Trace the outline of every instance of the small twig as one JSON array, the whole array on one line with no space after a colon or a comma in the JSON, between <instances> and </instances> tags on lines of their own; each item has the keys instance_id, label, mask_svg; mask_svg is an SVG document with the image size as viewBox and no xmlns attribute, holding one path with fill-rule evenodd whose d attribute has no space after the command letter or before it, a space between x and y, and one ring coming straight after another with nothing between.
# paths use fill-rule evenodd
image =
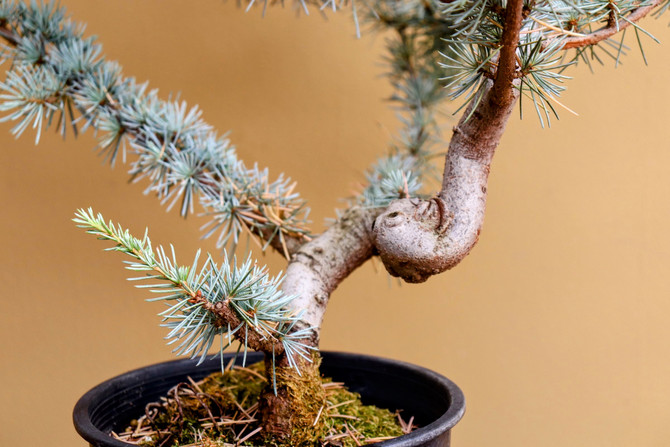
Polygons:
<instances>
[{"instance_id":1,"label":"small twig","mask_svg":"<svg viewBox=\"0 0 670 447\"><path fill-rule=\"evenodd\" d=\"M414 415L413 417L412 415L407 423L406 430L407 433L410 433L415 427L413 423L414 419Z\"/></svg>"},{"instance_id":2,"label":"small twig","mask_svg":"<svg viewBox=\"0 0 670 447\"><path fill-rule=\"evenodd\" d=\"M141 430L143 422L146 417L144 416L142 416L137 419L137 427L131 432L131 436L134 437L138 436L137 435Z\"/></svg>"},{"instance_id":3,"label":"small twig","mask_svg":"<svg viewBox=\"0 0 670 447\"><path fill-rule=\"evenodd\" d=\"M233 400L233 402L238 409L249 419L253 419L247 411L243 408L241 404L236 401L238 400Z\"/></svg>"},{"instance_id":4,"label":"small twig","mask_svg":"<svg viewBox=\"0 0 670 447\"><path fill-rule=\"evenodd\" d=\"M322 405L312 425L314 428L318 422L324 409L324 406L326 405Z\"/></svg>"},{"instance_id":5,"label":"small twig","mask_svg":"<svg viewBox=\"0 0 670 447\"><path fill-rule=\"evenodd\" d=\"M258 433L262 430L262 427L259 427L257 428L248 434L243 438L238 441L238 444L242 444L243 443L253 436Z\"/></svg>"},{"instance_id":6,"label":"small twig","mask_svg":"<svg viewBox=\"0 0 670 447\"><path fill-rule=\"evenodd\" d=\"M348 433L338 433L336 434L330 435L324 438L324 441L328 441L327 442L341 439L350 436Z\"/></svg>"},{"instance_id":7,"label":"small twig","mask_svg":"<svg viewBox=\"0 0 670 447\"><path fill-rule=\"evenodd\" d=\"M340 389L344 387L344 383L342 382L326 382L328 383L323 383L322 386L325 390L336 389Z\"/></svg>"},{"instance_id":8,"label":"small twig","mask_svg":"<svg viewBox=\"0 0 670 447\"><path fill-rule=\"evenodd\" d=\"M203 394L204 394L198 383L193 380L189 375L187 378L191 385L198 393ZM202 383L201 381L200 383Z\"/></svg>"},{"instance_id":9,"label":"small twig","mask_svg":"<svg viewBox=\"0 0 670 447\"><path fill-rule=\"evenodd\" d=\"M354 416L349 415L337 414L329 414L330 417L335 418L341 418L353 420L359 420L359 418Z\"/></svg>"},{"instance_id":10,"label":"small twig","mask_svg":"<svg viewBox=\"0 0 670 447\"><path fill-rule=\"evenodd\" d=\"M400 413L396 413L398 421L401 427L401 429L404 434L408 434L409 433L415 428L413 424L414 418L414 416L411 417L408 422L405 422L403 418L401 417Z\"/></svg>"},{"instance_id":11,"label":"small twig","mask_svg":"<svg viewBox=\"0 0 670 447\"><path fill-rule=\"evenodd\" d=\"M169 396L170 392L174 394L174 398L173 398L178 407L179 414L181 419L180 420L180 424L184 419L184 415L181 400L179 397L179 388L183 385L187 386L189 385L183 382L175 386L168 394Z\"/></svg>"},{"instance_id":12,"label":"small twig","mask_svg":"<svg viewBox=\"0 0 670 447\"><path fill-rule=\"evenodd\" d=\"M247 424L257 422L259 420L251 418L251 419L234 420L230 419L222 420L215 423L207 422L202 423L200 427L207 428L211 428L215 426L219 427L224 426L229 426Z\"/></svg>"},{"instance_id":13,"label":"small twig","mask_svg":"<svg viewBox=\"0 0 670 447\"><path fill-rule=\"evenodd\" d=\"M164 439L160 444L158 447L163 447L167 442L168 441L173 437L173 434L171 433L169 433L169 436Z\"/></svg>"},{"instance_id":14,"label":"small twig","mask_svg":"<svg viewBox=\"0 0 670 447\"><path fill-rule=\"evenodd\" d=\"M638 8L633 11L617 23L606 26L594 32L581 37L571 37L566 39L563 43L563 49L577 48L596 44L607 39L643 18L647 15L663 2L663 0L653 0L649 5Z\"/></svg>"},{"instance_id":15,"label":"small twig","mask_svg":"<svg viewBox=\"0 0 670 447\"><path fill-rule=\"evenodd\" d=\"M103 87L103 91L105 92L105 96L111 106L115 108L118 108L118 104L114 98L111 95L108 90L104 85Z\"/></svg>"},{"instance_id":16,"label":"small twig","mask_svg":"<svg viewBox=\"0 0 670 447\"><path fill-rule=\"evenodd\" d=\"M530 19L539 24L558 33L574 37L582 38L587 36L586 34L578 33L563 29L555 26L536 18L531 16Z\"/></svg>"},{"instance_id":17,"label":"small twig","mask_svg":"<svg viewBox=\"0 0 670 447\"><path fill-rule=\"evenodd\" d=\"M248 412L253 416L257 411L259 405L258 402L257 402L247 409Z\"/></svg>"},{"instance_id":18,"label":"small twig","mask_svg":"<svg viewBox=\"0 0 670 447\"><path fill-rule=\"evenodd\" d=\"M326 411L330 411L341 406L346 405L351 403L356 402L356 399L353 399L339 403L335 405L329 406Z\"/></svg>"},{"instance_id":19,"label":"small twig","mask_svg":"<svg viewBox=\"0 0 670 447\"><path fill-rule=\"evenodd\" d=\"M259 373L249 368L241 366L235 366L231 369L236 370L238 370L246 372L255 376L260 379L264 382L267 382L267 378L262 375Z\"/></svg>"},{"instance_id":20,"label":"small twig","mask_svg":"<svg viewBox=\"0 0 670 447\"><path fill-rule=\"evenodd\" d=\"M205 404L205 402L201 399L200 395L203 393L196 393L194 396L199 402L202 406L207 412L209 417L212 421L215 425L216 424L216 420L209 406Z\"/></svg>"},{"instance_id":21,"label":"small twig","mask_svg":"<svg viewBox=\"0 0 670 447\"><path fill-rule=\"evenodd\" d=\"M283 253L286 258L286 259L290 259L290 255L288 249L283 233L280 228L280 230L278 233Z\"/></svg>"},{"instance_id":22,"label":"small twig","mask_svg":"<svg viewBox=\"0 0 670 447\"><path fill-rule=\"evenodd\" d=\"M157 403L153 402L154 403L149 403L145 408L145 414L147 419L149 420L150 424L154 430L159 431L154 420L154 418L158 412L158 409L162 408L161 407L161 405ZM153 409L154 409L155 407L155 412L152 416L151 411Z\"/></svg>"},{"instance_id":23,"label":"small twig","mask_svg":"<svg viewBox=\"0 0 670 447\"><path fill-rule=\"evenodd\" d=\"M350 428L348 424L345 423L344 425L347 432L352 439L353 439L357 446L361 446L362 445L355 434L353 432Z\"/></svg>"}]
</instances>

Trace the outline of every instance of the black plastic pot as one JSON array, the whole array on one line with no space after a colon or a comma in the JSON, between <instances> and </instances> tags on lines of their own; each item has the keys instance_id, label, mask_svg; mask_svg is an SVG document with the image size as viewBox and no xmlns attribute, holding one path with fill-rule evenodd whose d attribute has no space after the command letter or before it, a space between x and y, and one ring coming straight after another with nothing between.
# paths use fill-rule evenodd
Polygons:
<instances>
[{"instance_id":1,"label":"black plastic pot","mask_svg":"<svg viewBox=\"0 0 670 447\"><path fill-rule=\"evenodd\" d=\"M360 393L364 402L393 410L401 409L406 418L413 414L415 423L421 427L409 434L374 445L388 447L449 447L451 429L461 418L465 409L464 397L460 389L448 379L427 369L402 362L363 355L332 352L321 352L323 359L321 370L324 375L345 383L353 391ZM112 431L123 431L130 421L142 415L146 404L157 400L176 384L186 380L188 375L196 381L221 368L218 361L206 362L198 367L189 359L165 362L128 372L102 383L85 394L76 404L73 415L74 425L79 434L94 447L127 447L132 445L116 440L108 435ZM250 353L247 358L248 364L262 359L262 353Z\"/></svg>"}]
</instances>

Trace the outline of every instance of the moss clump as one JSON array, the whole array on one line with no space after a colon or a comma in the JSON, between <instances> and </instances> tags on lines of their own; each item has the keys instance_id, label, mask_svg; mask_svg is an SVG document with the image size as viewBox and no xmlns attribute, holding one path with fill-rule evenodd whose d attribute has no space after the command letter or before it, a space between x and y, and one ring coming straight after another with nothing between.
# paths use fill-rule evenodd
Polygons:
<instances>
[{"instance_id":1,"label":"moss clump","mask_svg":"<svg viewBox=\"0 0 670 447\"><path fill-rule=\"evenodd\" d=\"M319 445L319 441L325 436L327 427L320 415L326 405L326 398L319 371L321 360L319 353L313 353L311 361L301 361L299 374L297 369L288 367L275 367L276 394L268 387L262 395L261 402L262 419L266 422L263 440L265 446L280 447L290 440L291 445ZM266 368L272 368L271 363L266 361Z\"/></svg>"},{"instance_id":2,"label":"moss clump","mask_svg":"<svg viewBox=\"0 0 670 447\"><path fill-rule=\"evenodd\" d=\"M260 425L259 399L267 383L262 362L246 368L235 367L223 373L214 373L199 382L181 383L169 391L161 401L147 405L145 416L133 421L128 429L115 437L123 441L148 447L213 447L274 445L280 447L306 446L310 447L331 446L351 447L400 436L406 432L402 427L406 426L396 414L384 409L363 405L358 394L348 391L342 384L323 379L319 393L325 393L325 402L317 411L317 417L307 425L314 428L314 433L296 433L282 445L264 438ZM316 432L318 440L313 439Z\"/></svg>"},{"instance_id":3,"label":"moss clump","mask_svg":"<svg viewBox=\"0 0 670 447\"><path fill-rule=\"evenodd\" d=\"M351 447L380 441L396 437L405 434L397 414L388 410L369 405L365 405L361 402L360 395L346 389L342 384L330 382L324 382L326 393L327 405L324 420L328 428L328 434L324 439L323 445L334 445L346 447Z\"/></svg>"},{"instance_id":4,"label":"moss clump","mask_svg":"<svg viewBox=\"0 0 670 447\"><path fill-rule=\"evenodd\" d=\"M259 395L267 382L263 375L264 371L262 363L246 368L235 367L224 374L218 373L211 374L198 383L192 381L181 383L174 387L160 401L147 405L144 416L132 422L130 427L117 437L126 442L147 446L164 446L209 445L205 441L214 439L234 443L240 440L240 435L251 432L247 429L256 423L254 416L257 411Z\"/></svg>"}]
</instances>

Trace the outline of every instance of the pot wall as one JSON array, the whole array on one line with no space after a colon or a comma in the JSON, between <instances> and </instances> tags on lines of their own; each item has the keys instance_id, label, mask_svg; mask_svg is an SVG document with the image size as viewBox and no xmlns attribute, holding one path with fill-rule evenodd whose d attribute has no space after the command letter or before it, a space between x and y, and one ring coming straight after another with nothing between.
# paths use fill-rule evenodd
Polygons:
<instances>
[{"instance_id":1,"label":"pot wall","mask_svg":"<svg viewBox=\"0 0 670 447\"><path fill-rule=\"evenodd\" d=\"M376 444L387 447L449 447L451 429L461 418L465 409L463 394L455 384L444 377L427 369L401 362L362 355L331 352L323 352L322 373L336 381L345 382L350 390L360 393L364 402L393 410L402 410L406 417L414 416L415 422L420 428L408 435ZM189 377L198 380L220 369L219 361L209 361L197 368L194 361L188 359L161 363L132 371L104 382L85 394L76 404L73 415L74 425L79 434L94 447L126 447L131 445L109 437L108 433L125 429L131 420L143 415L145 405L157 400L171 388ZM248 356L249 363L261 360L263 354L253 353ZM225 363L233 356L228 353Z\"/></svg>"}]
</instances>

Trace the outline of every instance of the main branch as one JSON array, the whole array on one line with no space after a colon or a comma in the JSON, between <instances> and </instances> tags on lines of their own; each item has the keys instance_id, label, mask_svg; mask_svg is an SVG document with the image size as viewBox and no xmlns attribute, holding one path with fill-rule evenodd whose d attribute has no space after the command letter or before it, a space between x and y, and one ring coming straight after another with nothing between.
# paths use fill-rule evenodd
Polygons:
<instances>
[{"instance_id":1,"label":"main branch","mask_svg":"<svg viewBox=\"0 0 670 447\"><path fill-rule=\"evenodd\" d=\"M490 164L518 97L519 76L516 53L522 21L523 0L508 1L495 79L484 82L454 130L445 162L442 190L432 200L404 199L395 201L376 219L374 229L374 243L389 273L410 282L421 282L456 265L469 253L477 241L483 221Z\"/></svg>"}]
</instances>

